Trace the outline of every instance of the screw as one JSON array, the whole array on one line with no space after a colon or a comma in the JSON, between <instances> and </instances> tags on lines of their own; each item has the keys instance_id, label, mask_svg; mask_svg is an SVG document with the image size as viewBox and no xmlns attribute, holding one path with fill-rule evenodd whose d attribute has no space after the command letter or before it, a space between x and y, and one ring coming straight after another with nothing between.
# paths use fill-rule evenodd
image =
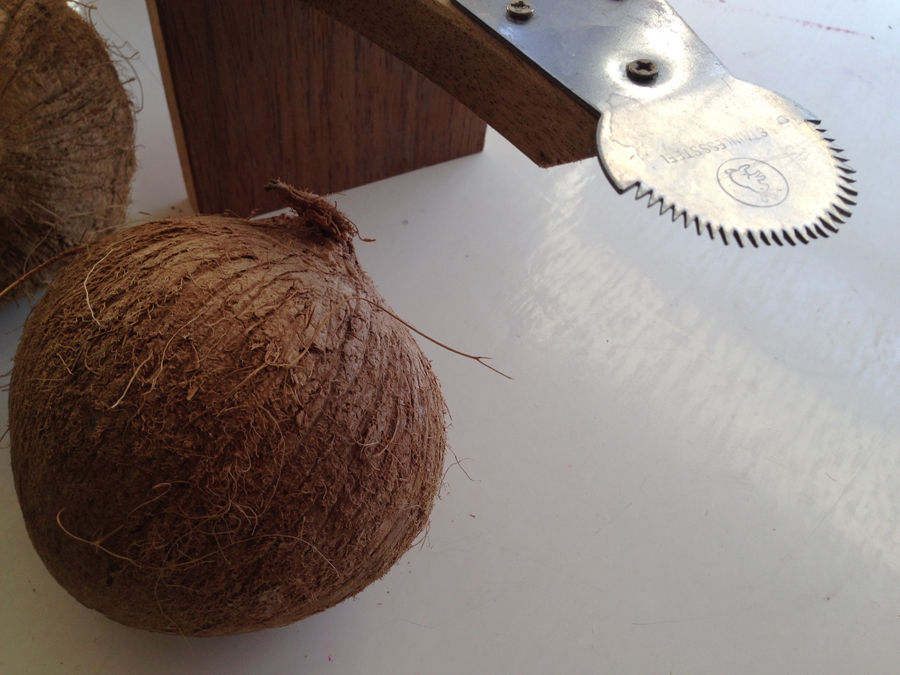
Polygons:
<instances>
[{"instance_id":1,"label":"screw","mask_svg":"<svg viewBox=\"0 0 900 675\"><path fill-rule=\"evenodd\" d=\"M525 0L516 0L506 5L506 10L508 18L514 21L522 22L530 20L534 14L534 9L532 5Z\"/></svg>"},{"instance_id":2,"label":"screw","mask_svg":"<svg viewBox=\"0 0 900 675\"><path fill-rule=\"evenodd\" d=\"M644 85L652 83L658 76L659 72L656 64L651 59L637 59L627 64L626 68L626 72L629 78L635 83Z\"/></svg>"}]
</instances>

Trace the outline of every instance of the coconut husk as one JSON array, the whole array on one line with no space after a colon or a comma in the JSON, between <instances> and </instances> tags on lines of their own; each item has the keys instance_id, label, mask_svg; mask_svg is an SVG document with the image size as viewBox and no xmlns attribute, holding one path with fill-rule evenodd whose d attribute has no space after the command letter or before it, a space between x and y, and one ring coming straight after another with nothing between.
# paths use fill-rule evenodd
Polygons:
<instances>
[{"instance_id":1,"label":"coconut husk","mask_svg":"<svg viewBox=\"0 0 900 675\"><path fill-rule=\"evenodd\" d=\"M0 288L4 288L28 271L70 247L84 243L124 223L135 165L134 119L132 107L105 42L88 22L61 0L0 0ZM50 266L21 284L3 301L30 294L53 277L59 266Z\"/></svg>"},{"instance_id":2,"label":"coconut husk","mask_svg":"<svg viewBox=\"0 0 900 675\"><path fill-rule=\"evenodd\" d=\"M392 314L355 258L352 224L320 198L297 193L299 216L258 221L212 216L153 222L118 232L94 244L63 270L26 322L10 381L10 440L14 480L29 535L49 571L76 599L122 623L151 630L189 635L219 635L284 625L336 604L381 577L410 546L425 526L441 481L445 443L445 408L437 379L409 331Z\"/></svg>"}]
</instances>

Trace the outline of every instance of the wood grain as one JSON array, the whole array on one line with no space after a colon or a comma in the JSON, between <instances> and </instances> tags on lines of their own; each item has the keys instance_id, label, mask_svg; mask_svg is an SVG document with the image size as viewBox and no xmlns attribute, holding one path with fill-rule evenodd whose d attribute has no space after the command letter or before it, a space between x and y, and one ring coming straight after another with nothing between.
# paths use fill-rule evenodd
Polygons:
<instances>
[{"instance_id":1,"label":"wood grain","mask_svg":"<svg viewBox=\"0 0 900 675\"><path fill-rule=\"evenodd\" d=\"M358 33L305 3L294 0L147 0L166 91L191 203L198 212L233 212L241 215L281 207L276 197L262 189L270 178L278 178L323 195L478 151L483 147L485 123L439 87Z\"/></svg>"},{"instance_id":2,"label":"wood grain","mask_svg":"<svg viewBox=\"0 0 900 675\"><path fill-rule=\"evenodd\" d=\"M503 42L482 28L448 0L292 0L316 7L368 37L427 76L465 104L540 166L550 166L578 160L597 155L595 137L599 114L585 107L565 91L546 79L537 69L518 56Z\"/></svg>"}]
</instances>

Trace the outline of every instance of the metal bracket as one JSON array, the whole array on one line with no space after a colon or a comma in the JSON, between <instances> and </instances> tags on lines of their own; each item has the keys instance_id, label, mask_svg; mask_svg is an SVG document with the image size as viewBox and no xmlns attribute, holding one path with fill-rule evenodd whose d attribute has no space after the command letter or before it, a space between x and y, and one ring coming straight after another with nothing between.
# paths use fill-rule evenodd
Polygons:
<instances>
[{"instance_id":1,"label":"metal bracket","mask_svg":"<svg viewBox=\"0 0 900 675\"><path fill-rule=\"evenodd\" d=\"M724 66L667 2L660 0L520 0L506 4L502 0L453 0L456 4L496 35L510 44L539 69L586 105L602 113L616 106L622 96L627 102L646 101L688 93L695 85L728 74Z\"/></svg>"}]
</instances>

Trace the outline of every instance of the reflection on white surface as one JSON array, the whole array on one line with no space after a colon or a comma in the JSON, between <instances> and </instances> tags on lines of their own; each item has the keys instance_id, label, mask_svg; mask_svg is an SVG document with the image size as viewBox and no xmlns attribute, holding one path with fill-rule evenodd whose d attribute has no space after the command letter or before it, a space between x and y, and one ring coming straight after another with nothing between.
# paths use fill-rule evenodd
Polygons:
<instances>
[{"instance_id":1,"label":"reflection on white surface","mask_svg":"<svg viewBox=\"0 0 900 675\"><path fill-rule=\"evenodd\" d=\"M861 301L847 279L838 278L809 250L802 261L777 252L752 259L723 253L720 260L686 270L674 257L657 265L642 265L623 255L614 237L598 237L597 204L584 205L583 195L603 193L602 177L589 165L560 170L546 209L535 214L536 221L547 225L528 261L529 279L511 308L525 323L530 336L548 348L565 349L598 384L637 401L653 424L678 435L688 427L695 443L681 458L717 482L725 474L762 495L803 530L830 529L855 551L900 572L900 502L886 498L900 482L900 439L895 422L900 399L900 325L890 296ZM799 262L803 269L795 276L789 266Z\"/></svg>"}]
</instances>

